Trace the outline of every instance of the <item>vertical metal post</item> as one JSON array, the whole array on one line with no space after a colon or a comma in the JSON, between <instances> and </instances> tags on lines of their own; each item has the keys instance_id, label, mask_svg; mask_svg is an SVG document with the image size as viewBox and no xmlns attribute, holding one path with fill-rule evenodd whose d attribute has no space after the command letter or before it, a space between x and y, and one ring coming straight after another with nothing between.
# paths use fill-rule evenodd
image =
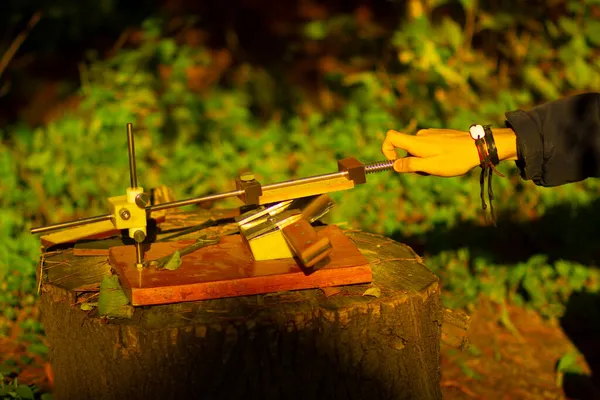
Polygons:
<instances>
[{"instance_id":1,"label":"vertical metal post","mask_svg":"<svg viewBox=\"0 0 600 400\"><path fill-rule=\"evenodd\" d=\"M132 124L128 122L127 126L128 144L129 159L130 179L130 186L133 188L137 188L138 184L137 180L136 169L135 153L134 140L132 128Z\"/></svg>"},{"instance_id":2,"label":"vertical metal post","mask_svg":"<svg viewBox=\"0 0 600 400\"><path fill-rule=\"evenodd\" d=\"M130 181L130 187L134 189L138 187L137 175L136 170L135 149L133 132L132 123L128 123L127 126L128 151L129 157ZM143 251L141 242L138 237L134 237L135 242L136 260L136 265L139 269L142 265L143 261ZM138 231L137 233L142 231Z\"/></svg>"},{"instance_id":3,"label":"vertical metal post","mask_svg":"<svg viewBox=\"0 0 600 400\"><path fill-rule=\"evenodd\" d=\"M138 242L135 242L136 254L136 266L140 267L143 263L143 260L142 243Z\"/></svg>"}]
</instances>

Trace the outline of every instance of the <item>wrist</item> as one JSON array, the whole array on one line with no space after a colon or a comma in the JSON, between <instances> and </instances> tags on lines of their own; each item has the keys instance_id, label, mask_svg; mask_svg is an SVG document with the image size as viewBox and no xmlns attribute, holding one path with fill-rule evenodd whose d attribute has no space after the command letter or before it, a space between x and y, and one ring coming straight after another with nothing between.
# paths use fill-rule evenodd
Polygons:
<instances>
[{"instance_id":1,"label":"wrist","mask_svg":"<svg viewBox=\"0 0 600 400\"><path fill-rule=\"evenodd\" d=\"M514 132L511 128L493 128L492 131L498 153L499 161L513 161L517 160L517 153L516 136Z\"/></svg>"}]
</instances>

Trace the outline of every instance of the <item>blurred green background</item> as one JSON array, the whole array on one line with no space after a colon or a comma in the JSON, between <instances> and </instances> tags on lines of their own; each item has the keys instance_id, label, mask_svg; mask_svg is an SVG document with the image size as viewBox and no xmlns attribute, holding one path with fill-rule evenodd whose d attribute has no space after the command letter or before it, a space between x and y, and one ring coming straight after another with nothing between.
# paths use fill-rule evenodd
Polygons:
<instances>
[{"instance_id":1,"label":"blurred green background","mask_svg":"<svg viewBox=\"0 0 600 400\"><path fill-rule=\"evenodd\" d=\"M504 112L600 88L600 0L390 1L290 1L242 0L204 3L183 0L82 2L63 0L49 6L35 1L3 0L12 11L0 13L0 58L10 47L36 11L41 17L0 74L0 335L14 335L43 354L38 338L43 330L37 321L35 269L39 258L39 238L28 232L32 226L106 213L106 197L122 193L128 184L125 123L134 122L139 179L145 188L168 184L179 199L229 190L241 170L251 168L262 183L335 171L337 159L352 155L365 163L382 159L380 145L388 128L413 133L422 128L442 127L466 130L472 122L504 125ZM412 246L442 279L447 306L471 308L481 293L500 304L511 303L533 308L548 318L559 318L572 291L600 291L595 234L600 221L599 185L596 179L547 190L521 180L511 162L500 169L508 177L495 179L498 228L487 226L480 211L478 171L455 179L381 173L370 176L367 184L333 196L338 205L327 221L386 235ZM214 205L224 207L237 204L232 201Z\"/></svg>"}]
</instances>

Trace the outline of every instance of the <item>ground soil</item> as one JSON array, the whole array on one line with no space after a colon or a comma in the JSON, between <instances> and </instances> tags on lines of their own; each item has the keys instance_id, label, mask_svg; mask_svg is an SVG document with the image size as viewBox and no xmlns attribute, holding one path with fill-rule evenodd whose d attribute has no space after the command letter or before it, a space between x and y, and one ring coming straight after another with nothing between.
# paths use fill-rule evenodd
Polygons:
<instances>
[{"instance_id":1,"label":"ground soil","mask_svg":"<svg viewBox=\"0 0 600 400\"><path fill-rule=\"evenodd\" d=\"M533 311L509 306L510 318L518 332L513 333L498 323L499 310L485 299L481 299L473 316L469 337L476 351L458 352L445 346L442 349L442 387L445 399L566 399L563 390L557 382L556 365L558 360L568 352L576 350L573 345L557 324L545 321ZM590 372L582 357L578 357L578 363L584 373Z\"/></svg>"}]
</instances>

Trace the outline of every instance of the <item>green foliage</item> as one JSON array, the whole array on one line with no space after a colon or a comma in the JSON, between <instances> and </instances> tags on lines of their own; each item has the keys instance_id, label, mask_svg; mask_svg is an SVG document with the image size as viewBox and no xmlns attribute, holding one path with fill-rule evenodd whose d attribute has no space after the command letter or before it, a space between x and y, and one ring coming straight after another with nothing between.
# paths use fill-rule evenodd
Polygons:
<instances>
[{"instance_id":1,"label":"green foliage","mask_svg":"<svg viewBox=\"0 0 600 400\"><path fill-rule=\"evenodd\" d=\"M7 383L6 378L1 372L0 375L0 399L32 400L36 399L43 400L52 400L52 397L50 393L42 393L39 388L33 387L29 385L19 384L17 378Z\"/></svg>"},{"instance_id":2,"label":"green foliage","mask_svg":"<svg viewBox=\"0 0 600 400\"><path fill-rule=\"evenodd\" d=\"M480 293L486 293L492 301L502 304L508 298L513 304L534 308L546 317L559 317L564 310L564 305L574 291L583 291L600 292L600 273L596 270L577 263L564 260L549 263L544 255L536 255L524 262L513 265L504 265L490 264L480 257L473 257L466 248L456 251L447 251L427 260L427 265L440 275L445 284L445 300L451 307L465 307L475 302Z\"/></svg>"},{"instance_id":3,"label":"green foliage","mask_svg":"<svg viewBox=\"0 0 600 400\"><path fill-rule=\"evenodd\" d=\"M578 352L573 350L566 353L559 359L556 368L556 373L555 380L557 387L563 387L564 375L568 373L577 374L583 374L583 370L580 366L578 359L582 357Z\"/></svg>"},{"instance_id":4,"label":"green foliage","mask_svg":"<svg viewBox=\"0 0 600 400\"><path fill-rule=\"evenodd\" d=\"M106 198L123 192L127 179L126 122L134 122L139 180L146 189L163 183L173 188L178 198L232 190L234 177L248 168L264 183L334 171L337 159L352 155L365 162L381 160L380 144L389 128L407 132L438 127L465 129L475 121L502 125L505 111L523 108L573 92L589 90L600 85L598 22L589 17L592 3L566 2L573 9L556 17L532 18L548 9L539 5L520 13L474 9L474 2L461 1L467 20L465 27L448 16L440 19L424 17L400 21L392 33L373 19L359 23L353 15L337 15L297 27L300 44L321 46L324 54L331 49L338 63L319 76L319 100L299 85L290 85L275 68L239 61L211 83L198 84L193 76L215 69L216 54L204 47L190 47L165 34L161 19L147 19L139 47L121 49L112 59L93 59L81 70L81 105L53 122L33 130L17 126L6 129L7 142L0 144L0 289L0 305L4 322L16 320L19 311L34 304L36 262L39 255L39 239L27 233L31 226L106 212ZM533 307L551 318L560 315L567 297L575 290L599 291L600 277L592 262L530 253L517 261L498 261L494 247L476 248L466 241L449 248L445 245L454 230L464 226L481 227L478 175L476 171L461 178L451 179L391 174L371 175L367 184L332 196L338 205L328 218L330 222L346 222L348 227L363 229L422 245L427 265L442 277L447 304L467 307L483 292L499 303L508 301ZM526 227L527 221L542 220L558 207L570 203L573 212L591 207L600 187L594 179L549 190L521 183L516 168L510 164L500 167L507 179L495 179L496 206L501 218L498 230L510 222ZM568 215L540 231L553 232L562 250L574 245L593 248L592 237L574 243L565 232L576 233L582 226L570 227ZM490 35L499 39L491 49L474 45ZM506 248L500 251L519 253L523 248ZM238 204L234 201L223 201L220 208ZM435 8L447 2L436 1Z\"/></svg>"},{"instance_id":5,"label":"green foliage","mask_svg":"<svg viewBox=\"0 0 600 400\"><path fill-rule=\"evenodd\" d=\"M12 383L8 384L4 384L4 376L0 373L0 398L13 399L35 399L35 395L33 390L28 385L18 384L18 380L14 379Z\"/></svg>"}]
</instances>

